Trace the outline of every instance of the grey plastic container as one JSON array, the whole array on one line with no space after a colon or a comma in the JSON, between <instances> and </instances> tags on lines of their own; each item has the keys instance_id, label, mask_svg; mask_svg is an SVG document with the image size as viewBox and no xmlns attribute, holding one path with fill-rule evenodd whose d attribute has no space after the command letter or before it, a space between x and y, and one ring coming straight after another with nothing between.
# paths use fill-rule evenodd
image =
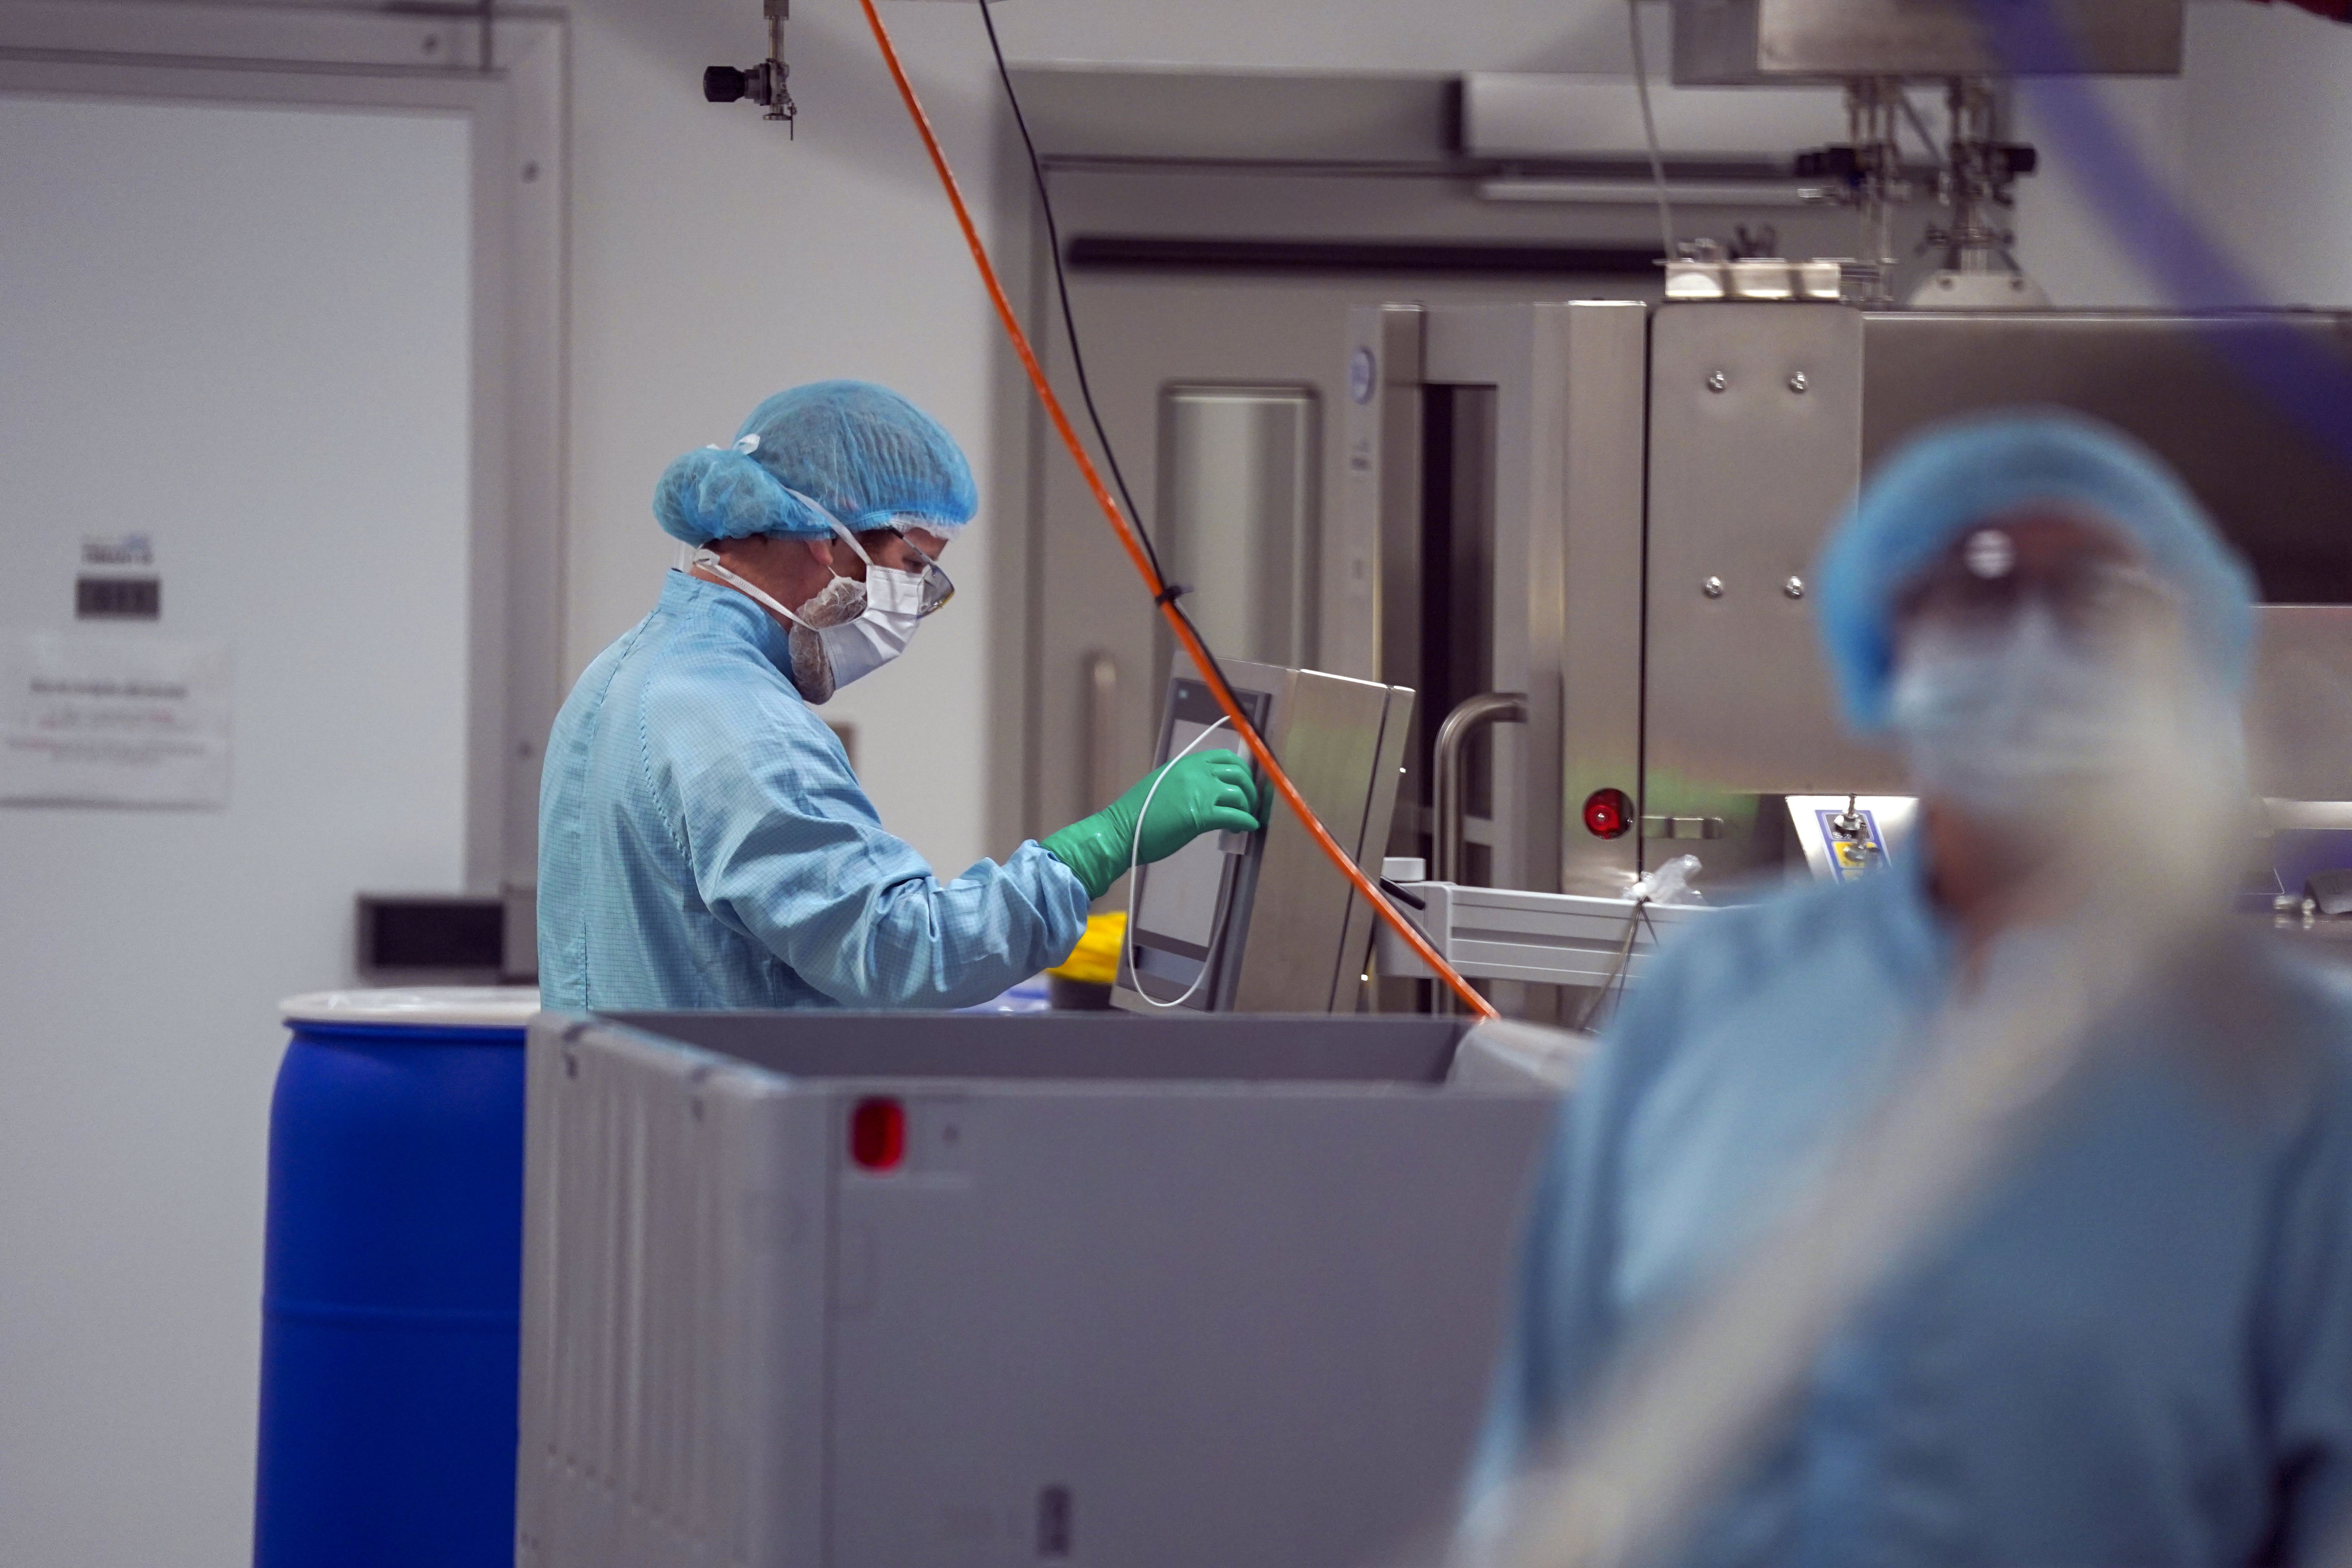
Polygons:
<instances>
[{"instance_id":1,"label":"grey plastic container","mask_svg":"<svg viewBox=\"0 0 2352 1568\"><path fill-rule=\"evenodd\" d=\"M1444 1522L1482 1405L1519 1206L1559 1089L1474 1047L1482 1070L1448 1083L1464 1022L1370 1017L672 1014L593 1020L543 1014L531 1026L518 1557L534 1568L704 1564L843 1568L1065 1563L1134 1568L1321 1568L1362 1563ZM896 1103L907 1130L902 1159L886 1173L856 1163L849 1127L862 1102Z\"/></svg>"}]
</instances>

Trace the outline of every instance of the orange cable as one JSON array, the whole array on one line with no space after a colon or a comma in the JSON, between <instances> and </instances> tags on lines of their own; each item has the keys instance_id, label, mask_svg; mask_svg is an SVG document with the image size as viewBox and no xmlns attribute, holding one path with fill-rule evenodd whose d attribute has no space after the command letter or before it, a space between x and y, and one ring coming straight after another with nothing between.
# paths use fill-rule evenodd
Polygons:
<instances>
[{"instance_id":1,"label":"orange cable","mask_svg":"<svg viewBox=\"0 0 2352 1568\"><path fill-rule=\"evenodd\" d=\"M1396 910L1324 826L1230 694L1197 634L1178 609L1128 521L1115 502L1048 381L1003 288L952 172L873 0L859 0L887 66L925 144L997 313L1046 412L1138 573L1152 593L1154 601L1263 772L1318 847L1369 904L1474 1013L1487 1020L1500 1016L1494 1006L1452 967L1411 921Z\"/></svg>"}]
</instances>

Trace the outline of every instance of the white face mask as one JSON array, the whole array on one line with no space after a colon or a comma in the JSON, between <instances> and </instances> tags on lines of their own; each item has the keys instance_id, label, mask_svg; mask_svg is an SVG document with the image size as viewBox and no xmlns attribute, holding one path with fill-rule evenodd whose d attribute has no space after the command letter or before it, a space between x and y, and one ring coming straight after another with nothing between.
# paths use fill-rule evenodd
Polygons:
<instances>
[{"instance_id":1,"label":"white face mask","mask_svg":"<svg viewBox=\"0 0 2352 1568\"><path fill-rule=\"evenodd\" d=\"M821 592L793 610L726 566L707 548L694 554L691 564L737 588L791 624L788 642L793 682L808 702L821 706L841 688L883 667L906 650L915 632L922 590L921 576L877 565L851 533L835 524L837 533L868 564L866 582L835 574Z\"/></svg>"},{"instance_id":2,"label":"white face mask","mask_svg":"<svg viewBox=\"0 0 2352 1568\"><path fill-rule=\"evenodd\" d=\"M2235 847L2242 842L2249 790L2243 736L2234 697L2214 682L2180 639L2158 628L2095 644L2065 632L2048 605L2037 601L1998 626L1924 623L1905 638L1891 696L1893 729L1918 793L1950 804L2036 857L2041 875L2067 867L2090 889L2127 863L2134 897L2166 891L2193 902L2222 898L2236 873Z\"/></svg>"},{"instance_id":3,"label":"white face mask","mask_svg":"<svg viewBox=\"0 0 2352 1568\"><path fill-rule=\"evenodd\" d=\"M2053 792L2113 784L2172 743L2187 714L2158 672L2166 661L2134 657L2128 648L2088 647L2062 629L2054 613L2037 600L2000 627L1925 625L1906 639L1892 692L1892 724L1916 786L1925 795L1941 796L1988 820L2019 820L2051 805Z\"/></svg>"},{"instance_id":4,"label":"white face mask","mask_svg":"<svg viewBox=\"0 0 2352 1568\"><path fill-rule=\"evenodd\" d=\"M923 583L919 574L869 564L866 583L865 605L856 618L822 627L814 635L827 658L834 689L845 686L889 663L907 650L919 624Z\"/></svg>"}]
</instances>

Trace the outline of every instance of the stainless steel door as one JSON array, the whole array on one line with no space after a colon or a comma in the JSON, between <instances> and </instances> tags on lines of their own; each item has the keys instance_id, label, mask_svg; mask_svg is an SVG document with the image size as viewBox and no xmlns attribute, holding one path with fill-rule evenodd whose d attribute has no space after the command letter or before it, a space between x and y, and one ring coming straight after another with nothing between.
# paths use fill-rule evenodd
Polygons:
<instances>
[{"instance_id":1,"label":"stainless steel door","mask_svg":"<svg viewBox=\"0 0 2352 1568\"><path fill-rule=\"evenodd\" d=\"M1125 273L1076 274L1071 289L1098 406L1132 491L1172 577L1192 584L1192 612L1219 654L1244 658L1287 614L1294 657L1272 661L1329 668L1325 645L1335 636L1304 583L1321 581L1326 514L1346 475L1335 410L1347 406L1349 308L1396 298L1471 304L1631 292L1623 279ZM1037 498L1027 554L1026 740L1020 831L1042 833L1096 809L1149 767L1169 652L1157 614L1060 443L1033 415L1031 495ZM1078 403L1062 332L1037 332L1049 372L1075 410ZM1381 671L1349 668L1338 671L1371 679Z\"/></svg>"},{"instance_id":2,"label":"stainless steel door","mask_svg":"<svg viewBox=\"0 0 2352 1568\"><path fill-rule=\"evenodd\" d=\"M1169 568L1192 590L1184 601L1197 628L1219 655L1282 667L1301 667L1315 645L1313 589L1318 398L1314 386L1179 385L1162 389L1158 449L1163 492L1157 510Z\"/></svg>"}]
</instances>

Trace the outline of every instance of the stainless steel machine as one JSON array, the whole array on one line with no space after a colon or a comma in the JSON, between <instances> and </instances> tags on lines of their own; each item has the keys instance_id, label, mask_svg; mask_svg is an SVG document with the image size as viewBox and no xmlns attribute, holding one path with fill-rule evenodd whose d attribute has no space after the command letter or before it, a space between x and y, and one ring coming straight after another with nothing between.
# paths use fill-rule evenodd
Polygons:
<instances>
[{"instance_id":1,"label":"stainless steel machine","mask_svg":"<svg viewBox=\"0 0 2352 1568\"><path fill-rule=\"evenodd\" d=\"M2236 378L2232 360L2286 336L2352 363L2352 316L2315 311L2200 317L2137 313L1874 311L1831 304L1727 302L1652 306L1613 300L1490 308L1366 307L1350 322L1359 395L1348 411L1349 479L1324 575L1327 623L1351 630L1332 665L1417 686L1439 735L1447 712L1498 714L1489 777L1449 787L1465 771L1462 745L1428 742L1434 777L1407 775L1391 853L1449 858L1463 840L1461 881L1536 891L1614 896L1664 856L1696 848L1712 874L1777 870L1799 858L1786 797L1895 795L1902 783L1892 758L1851 741L1836 720L1807 596L1813 557L1873 460L1924 425L1976 409L2045 403L2087 411L2137 435L2173 461L2257 574L2265 604L2251 720L2256 787L2268 798L2305 803L2352 797L2352 472ZM1433 813L1439 794L1465 807Z\"/></svg>"}]
</instances>

